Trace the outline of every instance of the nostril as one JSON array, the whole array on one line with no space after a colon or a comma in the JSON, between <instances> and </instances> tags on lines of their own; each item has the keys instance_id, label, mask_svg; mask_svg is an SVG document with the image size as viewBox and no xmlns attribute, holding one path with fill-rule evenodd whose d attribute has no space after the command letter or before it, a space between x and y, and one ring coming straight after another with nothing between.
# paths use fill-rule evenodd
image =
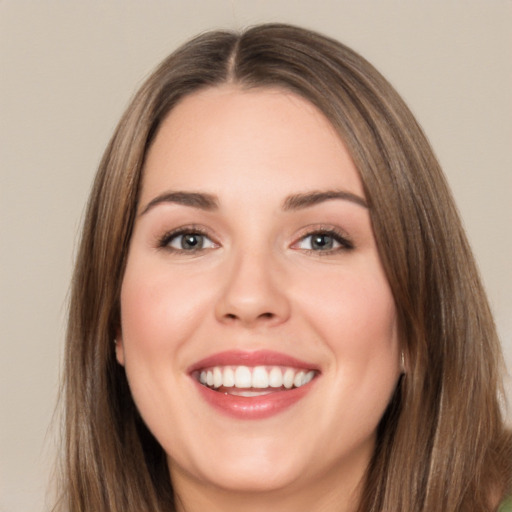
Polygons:
<instances>
[{"instance_id":1,"label":"nostril","mask_svg":"<svg viewBox=\"0 0 512 512\"><path fill-rule=\"evenodd\" d=\"M265 313L258 314L254 320L259 321L266 321L274 319L276 316L274 313L270 312L265 312ZM225 313L224 318L230 321L243 320L242 317L234 313Z\"/></svg>"}]
</instances>

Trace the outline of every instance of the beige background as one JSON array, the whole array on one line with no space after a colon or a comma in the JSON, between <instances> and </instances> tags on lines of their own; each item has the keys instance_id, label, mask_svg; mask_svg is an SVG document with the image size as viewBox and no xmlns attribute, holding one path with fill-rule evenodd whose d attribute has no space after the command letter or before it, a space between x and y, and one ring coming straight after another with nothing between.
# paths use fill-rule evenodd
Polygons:
<instances>
[{"instance_id":1,"label":"beige background","mask_svg":"<svg viewBox=\"0 0 512 512\"><path fill-rule=\"evenodd\" d=\"M68 287L78 229L91 180L111 131L137 85L163 57L188 37L210 28L239 27L266 21L284 21L304 25L340 39L362 53L382 71L405 97L431 140L450 181L481 268L507 354L508 366L512 366L512 198L512 2L507 0L451 1L290 0L84 1L0 1L0 140L0 230L1 327L0 338L0 512L45 511L44 492L55 450L54 435L49 428L57 396Z\"/></svg>"}]
</instances>

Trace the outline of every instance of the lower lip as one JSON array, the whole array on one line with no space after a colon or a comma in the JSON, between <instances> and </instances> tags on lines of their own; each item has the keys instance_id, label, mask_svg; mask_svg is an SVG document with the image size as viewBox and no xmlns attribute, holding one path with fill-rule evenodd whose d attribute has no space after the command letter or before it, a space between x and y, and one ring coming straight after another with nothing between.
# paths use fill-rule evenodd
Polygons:
<instances>
[{"instance_id":1,"label":"lower lip","mask_svg":"<svg viewBox=\"0 0 512 512\"><path fill-rule=\"evenodd\" d=\"M227 394L213 390L195 381L199 391L203 398L212 406L221 412L234 418L250 420L264 419L278 414L300 401L312 388L316 378L307 384L291 390L277 391L264 395L252 397L246 397Z\"/></svg>"}]
</instances>

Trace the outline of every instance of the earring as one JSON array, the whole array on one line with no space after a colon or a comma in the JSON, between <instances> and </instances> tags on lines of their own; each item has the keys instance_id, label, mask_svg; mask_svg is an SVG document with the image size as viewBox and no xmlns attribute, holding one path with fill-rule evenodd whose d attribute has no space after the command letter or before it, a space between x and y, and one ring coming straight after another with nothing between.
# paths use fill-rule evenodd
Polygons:
<instances>
[{"instance_id":1,"label":"earring","mask_svg":"<svg viewBox=\"0 0 512 512\"><path fill-rule=\"evenodd\" d=\"M400 369L402 374L404 374L406 373L405 368L405 359L404 352L402 349L401 353L400 362Z\"/></svg>"}]
</instances>

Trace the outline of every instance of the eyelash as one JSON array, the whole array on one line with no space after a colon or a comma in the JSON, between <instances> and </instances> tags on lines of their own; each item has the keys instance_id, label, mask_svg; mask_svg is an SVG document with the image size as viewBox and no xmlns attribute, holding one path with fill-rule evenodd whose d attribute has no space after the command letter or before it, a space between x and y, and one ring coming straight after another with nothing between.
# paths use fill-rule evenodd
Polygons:
<instances>
[{"instance_id":1,"label":"eyelash","mask_svg":"<svg viewBox=\"0 0 512 512\"><path fill-rule=\"evenodd\" d=\"M325 250L303 249L303 251L320 256L327 256L342 252L353 250L355 247L352 241L342 232L331 227L318 227L312 228L310 227L308 231L299 238L292 246L293 247L309 238L320 235L321 236L327 236L332 238L334 242L338 243L339 247Z\"/></svg>"},{"instance_id":2,"label":"eyelash","mask_svg":"<svg viewBox=\"0 0 512 512\"><path fill-rule=\"evenodd\" d=\"M314 254L320 256L325 256L354 249L354 244L345 234L331 227L327 228L319 227L311 228L292 244L292 248L302 242L311 237L318 236L324 236L331 237L333 241L340 246L325 250L301 249L305 252ZM158 238L157 244L158 248L164 249L170 252L175 253L182 254L186 253L191 254L210 249L201 247L197 249L192 249L188 250L171 247L170 243L179 236L188 235L196 235L204 237L210 240L213 244L218 245L206 231L201 227L192 225L183 227L167 232L162 236Z\"/></svg>"},{"instance_id":3,"label":"eyelash","mask_svg":"<svg viewBox=\"0 0 512 512\"><path fill-rule=\"evenodd\" d=\"M193 254L203 250L207 250L210 248L202 248L186 250L182 249L178 249L170 246L170 243L177 237L185 235L198 235L209 239L213 244L217 245L216 243L206 231L201 227L192 225L183 227L167 232L157 240L157 244L158 248L164 249L170 252L175 253L182 254L186 253Z\"/></svg>"}]
</instances>

